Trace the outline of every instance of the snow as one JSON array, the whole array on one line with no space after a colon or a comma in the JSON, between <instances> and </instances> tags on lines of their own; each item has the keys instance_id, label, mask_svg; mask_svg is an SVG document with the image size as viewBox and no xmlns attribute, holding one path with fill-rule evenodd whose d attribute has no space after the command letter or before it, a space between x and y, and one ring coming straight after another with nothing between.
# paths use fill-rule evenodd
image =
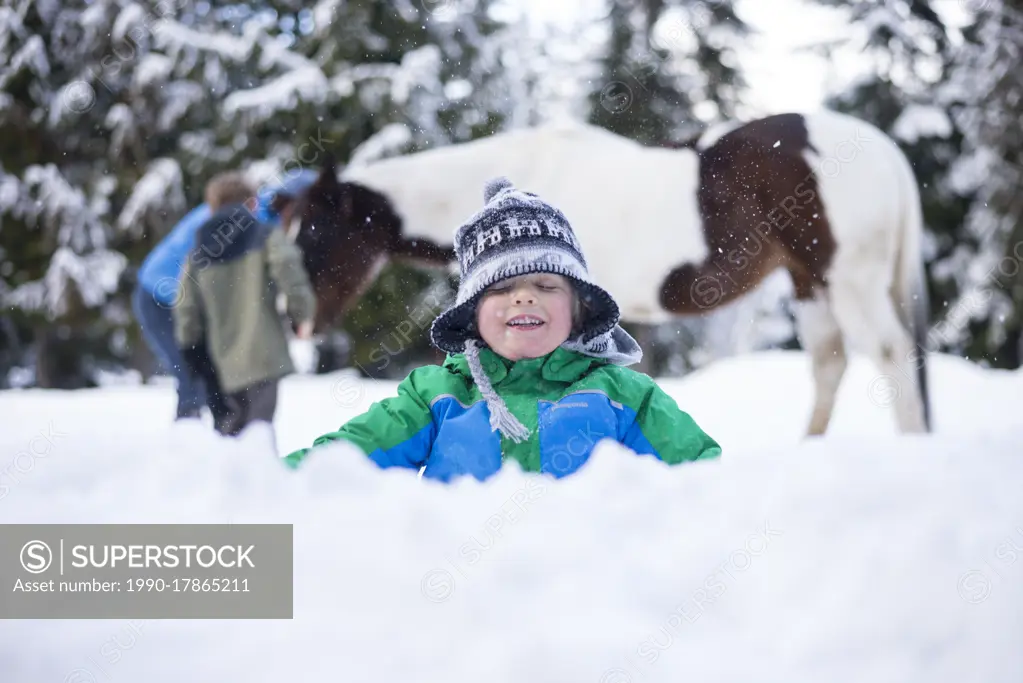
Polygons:
<instances>
[{"instance_id":1,"label":"snow","mask_svg":"<svg viewBox=\"0 0 1023 683\"><path fill-rule=\"evenodd\" d=\"M114 153L119 153L130 138L134 137L135 131L135 119L131 108L123 103L117 103L108 110L104 124L111 132L111 148Z\"/></svg>"},{"instance_id":2,"label":"snow","mask_svg":"<svg viewBox=\"0 0 1023 683\"><path fill-rule=\"evenodd\" d=\"M52 20L55 15L61 10L62 0L35 0L33 4L36 12L43 20L48 22Z\"/></svg>"},{"instance_id":3,"label":"snow","mask_svg":"<svg viewBox=\"0 0 1023 683\"><path fill-rule=\"evenodd\" d=\"M180 123L180 119L186 115L191 107L201 104L208 106L209 96L203 85L190 81L175 81L161 86L163 97L163 105L160 110L157 125L158 129L162 131L174 130Z\"/></svg>"},{"instance_id":4,"label":"snow","mask_svg":"<svg viewBox=\"0 0 1023 683\"><path fill-rule=\"evenodd\" d=\"M447 98L453 101L462 100L469 98L473 91L473 85L469 80L463 79L456 79L444 84L444 93Z\"/></svg>"},{"instance_id":5,"label":"snow","mask_svg":"<svg viewBox=\"0 0 1023 683\"><path fill-rule=\"evenodd\" d=\"M286 73L258 87L234 92L223 101L222 110L226 116L230 117L240 113L245 113L257 120L265 120L283 110L294 110L301 101L322 102L329 87L328 80L317 66L311 66Z\"/></svg>"},{"instance_id":6,"label":"snow","mask_svg":"<svg viewBox=\"0 0 1023 683\"><path fill-rule=\"evenodd\" d=\"M69 284L73 282L83 305L90 308L100 306L108 297L116 292L120 277L128 263L127 257L118 252L107 250L95 250L83 256L66 247L59 247L50 259L45 275L42 279L20 285L4 296L3 305L21 309L25 311L39 311L53 319L68 312Z\"/></svg>"},{"instance_id":7,"label":"snow","mask_svg":"<svg viewBox=\"0 0 1023 683\"><path fill-rule=\"evenodd\" d=\"M185 152L197 158L212 157L216 147L214 134L209 131L195 132L183 133L180 140L180 148Z\"/></svg>"},{"instance_id":8,"label":"snow","mask_svg":"<svg viewBox=\"0 0 1023 683\"><path fill-rule=\"evenodd\" d=\"M7 34L0 38L0 90L7 89L14 79L25 76L26 70L33 80L41 81L46 79L50 74L50 62L47 56L46 47L41 37L37 35L30 35L13 55L8 55ZM7 30L17 29L20 34L24 28L16 23L4 27L6 15L0 14L0 34L6 34Z\"/></svg>"},{"instance_id":9,"label":"snow","mask_svg":"<svg viewBox=\"0 0 1023 683\"><path fill-rule=\"evenodd\" d=\"M391 79L396 77L400 68L398 65L383 63L361 63L346 71L342 71L331 78L330 84L332 90L343 96L350 95L354 90L354 83L363 80L371 81L375 79Z\"/></svg>"},{"instance_id":10,"label":"snow","mask_svg":"<svg viewBox=\"0 0 1023 683\"><path fill-rule=\"evenodd\" d=\"M902 111L893 125L892 131L895 137L905 142L913 144L923 137L933 137L946 138L952 134L953 130L952 122L944 109L930 105L908 105Z\"/></svg>"},{"instance_id":11,"label":"snow","mask_svg":"<svg viewBox=\"0 0 1023 683\"><path fill-rule=\"evenodd\" d=\"M174 64L170 59L163 55L155 53L148 53L142 56L133 74L133 85L139 89L165 82L169 79L173 71Z\"/></svg>"},{"instance_id":12,"label":"snow","mask_svg":"<svg viewBox=\"0 0 1023 683\"><path fill-rule=\"evenodd\" d=\"M282 468L255 430L234 441L220 439L199 425L170 425L174 395L169 382L69 392L32 390L0 391L0 505L5 523L294 523L294 619L281 621L125 620L0 621L0 651L6 683L58 680L243 680L249 683L312 680L331 670L347 680L656 682L681 680L810 682L1007 683L1023 680L1023 561L1023 499L1018 495L1023 418L1018 409L1023 373L986 370L948 355L931 357L937 435L894 436L889 414L867 396L873 370L855 356L839 397L834 431L823 439L801 440L810 398L809 360L799 352L766 352L719 361L688 377L661 383L726 449L721 460L672 468L603 443L582 471L558 482L510 468L482 484L468 478L446 487L401 470L381 470L343 444L322 451L297 473ZM290 376L281 386L276 435L282 450L298 447L394 392L395 383L364 381L343 370L328 376Z\"/></svg>"},{"instance_id":13,"label":"snow","mask_svg":"<svg viewBox=\"0 0 1023 683\"><path fill-rule=\"evenodd\" d=\"M20 184L17 178L14 176L6 174L0 168L0 216L8 212L18 205L20 198Z\"/></svg>"},{"instance_id":14,"label":"snow","mask_svg":"<svg viewBox=\"0 0 1023 683\"><path fill-rule=\"evenodd\" d=\"M397 104L406 104L414 90L439 83L438 79L443 59L443 55L437 46L431 44L408 52L403 55L401 63L401 69L396 72L392 87L392 97Z\"/></svg>"},{"instance_id":15,"label":"snow","mask_svg":"<svg viewBox=\"0 0 1023 683\"><path fill-rule=\"evenodd\" d=\"M412 0L394 0L392 6L394 9L405 22L410 23L416 20L419 15L420 11L417 7L413 5Z\"/></svg>"},{"instance_id":16,"label":"snow","mask_svg":"<svg viewBox=\"0 0 1023 683\"><path fill-rule=\"evenodd\" d=\"M117 178L111 175L105 175L96 179L94 192L90 202L89 209L94 215L107 215L110 210L110 197L117 188Z\"/></svg>"},{"instance_id":17,"label":"snow","mask_svg":"<svg viewBox=\"0 0 1023 683\"><path fill-rule=\"evenodd\" d=\"M348 168L356 167L382 159L403 152L406 146L412 142L412 133L406 125L398 123L392 123L385 126L376 133L370 136L357 146L350 156L347 164Z\"/></svg>"},{"instance_id":18,"label":"snow","mask_svg":"<svg viewBox=\"0 0 1023 683\"><path fill-rule=\"evenodd\" d=\"M50 75L50 66L45 45L42 38L37 35L32 35L25 42L21 49L13 55L4 74L4 81L9 74L16 74L24 68L29 69L36 78L42 79Z\"/></svg>"},{"instance_id":19,"label":"snow","mask_svg":"<svg viewBox=\"0 0 1023 683\"><path fill-rule=\"evenodd\" d=\"M21 16L11 8L7 7L0 7L0 55L7 56L9 42L15 37L23 37L25 33L25 28Z\"/></svg>"},{"instance_id":20,"label":"snow","mask_svg":"<svg viewBox=\"0 0 1023 683\"><path fill-rule=\"evenodd\" d=\"M214 34L193 30L176 21L164 18L155 23L154 31L157 46L172 48L179 50L186 48L202 50L216 53L234 62L242 62L249 58L254 45L250 42L227 34L219 33Z\"/></svg>"},{"instance_id":21,"label":"snow","mask_svg":"<svg viewBox=\"0 0 1023 683\"><path fill-rule=\"evenodd\" d=\"M86 199L82 189L73 187L54 164L29 166L25 169L20 194L20 200L13 208L14 215L26 216L32 225L42 217L44 226L56 233L56 242L61 245L67 245L81 253L90 248L103 248L107 244L102 225L96 217L88 211Z\"/></svg>"},{"instance_id":22,"label":"snow","mask_svg":"<svg viewBox=\"0 0 1023 683\"><path fill-rule=\"evenodd\" d=\"M319 0L313 9L314 33L315 37L321 37L325 36L332 30L333 20L340 6L341 0Z\"/></svg>"},{"instance_id":23,"label":"snow","mask_svg":"<svg viewBox=\"0 0 1023 683\"><path fill-rule=\"evenodd\" d=\"M953 160L948 171L947 182L950 189L961 196L968 196L978 190L983 184L989 180L991 169L997 165L998 161L994 151L989 148L980 148L971 153L967 153Z\"/></svg>"},{"instance_id":24,"label":"snow","mask_svg":"<svg viewBox=\"0 0 1023 683\"><path fill-rule=\"evenodd\" d=\"M279 67L287 71L300 71L317 67L315 62L295 52L288 49L266 33L267 27L255 18L242 24L243 36L239 37L224 33L212 33L194 30L174 20L164 19L156 23L154 31L157 37L157 45L178 51L183 49L196 50L212 53L234 63L242 63L248 59L258 43L260 50L260 59L258 67L264 69Z\"/></svg>"},{"instance_id":25,"label":"snow","mask_svg":"<svg viewBox=\"0 0 1023 683\"><path fill-rule=\"evenodd\" d=\"M899 15L898 10L891 6L884 5L875 7L871 7L864 12L862 17L863 31L868 34L875 34L882 31L892 34L904 44L910 45L914 44L914 37L907 32L905 19Z\"/></svg>"},{"instance_id":26,"label":"snow","mask_svg":"<svg viewBox=\"0 0 1023 683\"><path fill-rule=\"evenodd\" d=\"M257 25L255 21L250 24L246 24L245 30L252 40L259 40L261 47L259 69L268 69L278 66L288 69L298 71L312 69L317 69L317 63L310 59L287 48L278 40L263 36L257 36Z\"/></svg>"},{"instance_id":27,"label":"snow","mask_svg":"<svg viewBox=\"0 0 1023 683\"><path fill-rule=\"evenodd\" d=\"M121 10L114 23L111 33L111 38L115 41L119 42L124 40L131 30L138 24L145 21L147 16L144 8L136 3L130 3Z\"/></svg>"},{"instance_id":28,"label":"snow","mask_svg":"<svg viewBox=\"0 0 1023 683\"><path fill-rule=\"evenodd\" d=\"M151 214L156 214L165 209L172 210L180 210L184 208L185 201L182 186L182 170L174 159L168 157L154 160L149 166L146 173L134 186L132 193L117 219L118 229L142 233Z\"/></svg>"}]
</instances>

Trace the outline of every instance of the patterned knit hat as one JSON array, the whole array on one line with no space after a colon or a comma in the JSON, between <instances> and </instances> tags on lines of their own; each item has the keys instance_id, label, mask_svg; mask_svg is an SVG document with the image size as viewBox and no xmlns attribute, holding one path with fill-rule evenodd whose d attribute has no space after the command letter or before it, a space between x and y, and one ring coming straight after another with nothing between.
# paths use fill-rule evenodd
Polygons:
<instances>
[{"instance_id":1,"label":"patterned knit hat","mask_svg":"<svg viewBox=\"0 0 1023 683\"><path fill-rule=\"evenodd\" d=\"M456 230L454 246L460 269L460 282L455 304L437 317L431 326L431 340L436 347L448 353L465 353L475 380L485 397L491 412L491 425L513 439L524 438L530 433L509 411L491 387L478 359L478 347L485 345L476 326L476 307L483 293L489 286L504 279L532 273L550 273L564 276L573 284L582 304L582 318L578 334L562 344L564 348L626 366L642 360L642 350L632 337L619 326L619 309L611 294L590 280L585 258L572 228L564 214L532 193L516 189L506 177L488 181L484 190L485 207Z\"/></svg>"}]
</instances>

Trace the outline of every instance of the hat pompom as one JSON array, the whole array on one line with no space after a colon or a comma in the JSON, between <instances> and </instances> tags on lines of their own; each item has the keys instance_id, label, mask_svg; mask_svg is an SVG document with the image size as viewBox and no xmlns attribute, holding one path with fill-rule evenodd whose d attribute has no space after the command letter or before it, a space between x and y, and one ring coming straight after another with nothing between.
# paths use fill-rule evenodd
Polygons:
<instances>
[{"instance_id":1,"label":"hat pompom","mask_svg":"<svg viewBox=\"0 0 1023 683\"><path fill-rule=\"evenodd\" d=\"M484 190L484 199L485 203L489 203L494 196L504 189L513 187L512 182L506 177L502 176L490 180L486 184Z\"/></svg>"}]
</instances>

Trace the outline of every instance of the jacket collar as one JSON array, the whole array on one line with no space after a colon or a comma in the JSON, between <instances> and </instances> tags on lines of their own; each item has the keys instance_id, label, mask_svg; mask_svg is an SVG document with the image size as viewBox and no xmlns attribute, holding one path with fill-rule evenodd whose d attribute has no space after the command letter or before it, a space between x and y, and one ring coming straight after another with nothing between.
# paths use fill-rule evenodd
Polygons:
<instances>
[{"instance_id":1,"label":"jacket collar","mask_svg":"<svg viewBox=\"0 0 1023 683\"><path fill-rule=\"evenodd\" d=\"M587 373L591 368L608 364L607 360L586 355L580 352L560 347L542 357L512 361L501 356L487 347L482 347L479 352L480 361L492 384L496 386L512 372L518 376L540 376L544 379L572 383ZM470 379L472 375L464 353L448 355L442 365Z\"/></svg>"}]
</instances>

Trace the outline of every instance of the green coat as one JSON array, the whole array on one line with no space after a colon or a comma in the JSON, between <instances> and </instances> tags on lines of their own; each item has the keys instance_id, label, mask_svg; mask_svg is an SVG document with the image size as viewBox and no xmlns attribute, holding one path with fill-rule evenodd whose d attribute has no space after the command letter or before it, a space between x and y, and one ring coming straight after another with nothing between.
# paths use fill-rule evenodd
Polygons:
<instances>
[{"instance_id":1,"label":"green coat","mask_svg":"<svg viewBox=\"0 0 1023 683\"><path fill-rule=\"evenodd\" d=\"M517 443L491 430L489 408L474 382L464 354L449 355L442 366L430 365L415 369L398 387L398 395L374 404L367 412L348 421L340 429L315 439L312 449L302 449L287 456L286 463L297 468L315 447L343 439L357 446L381 467L425 468L423 476L446 481L466 473L482 481L500 469L504 461L512 459L528 472L544 472L559 477L572 473L586 462L596 444L607 437L641 454L656 457L669 464L719 457L721 447L649 377L627 368L560 347L544 357L511 362L486 348L480 350L480 361L493 386L515 416L532 432L527 440Z\"/></svg>"},{"instance_id":2,"label":"green coat","mask_svg":"<svg viewBox=\"0 0 1023 683\"><path fill-rule=\"evenodd\" d=\"M231 393L265 380L274 380L295 371L288 349L288 343L276 306L277 295L282 292L287 296L287 314L297 323L312 319L315 312L315 298L298 248L288 240L283 230L256 222L245 209L235 205L218 212L197 234L196 245L181 275L180 300L174 310L176 344L183 349L205 341L223 390Z\"/></svg>"}]
</instances>

